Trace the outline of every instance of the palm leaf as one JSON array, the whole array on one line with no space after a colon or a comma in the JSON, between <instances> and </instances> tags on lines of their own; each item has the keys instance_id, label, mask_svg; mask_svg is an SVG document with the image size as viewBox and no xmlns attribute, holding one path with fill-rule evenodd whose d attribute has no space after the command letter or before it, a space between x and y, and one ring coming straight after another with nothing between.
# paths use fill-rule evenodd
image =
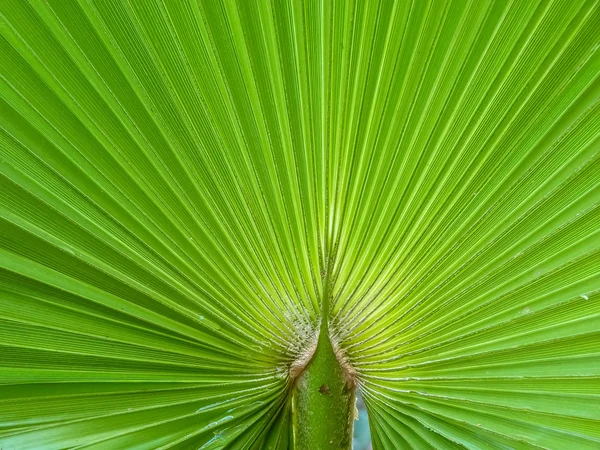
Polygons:
<instances>
[{"instance_id":1,"label":"palm leaf","mask_svg":"<svg viewBox=\"0 0 600 450\"><path fill-rule=\"evenodd\" d=\"M374 448L597 449L600 445L600 204L600 53L600 4L596 1L430 1L398 2L81 0L1 1L0 10L0 449L102 448L111 449L239 449L292 448L293 434L290 369L312 343L322 315L323 276L331 280L331 336L357 373L359 388L367 404Z\"/></svg>"}]
</instances>

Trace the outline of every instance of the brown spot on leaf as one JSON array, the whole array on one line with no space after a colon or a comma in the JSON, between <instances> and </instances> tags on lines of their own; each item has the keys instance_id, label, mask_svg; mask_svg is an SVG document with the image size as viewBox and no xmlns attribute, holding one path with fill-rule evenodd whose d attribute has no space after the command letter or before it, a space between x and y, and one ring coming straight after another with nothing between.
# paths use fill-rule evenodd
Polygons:
<instances>
[{"instance_id":1,"label":"brown spot on leaf","mask_svg":"<svg viewBox=\"0 0 600 450\"><path fill-rule=\"evenodd\" d=\"M328 386L326 384L322 384L319 389L319 392L323 395L331 396L330 390Z\"/></svg>"}]
</instances>

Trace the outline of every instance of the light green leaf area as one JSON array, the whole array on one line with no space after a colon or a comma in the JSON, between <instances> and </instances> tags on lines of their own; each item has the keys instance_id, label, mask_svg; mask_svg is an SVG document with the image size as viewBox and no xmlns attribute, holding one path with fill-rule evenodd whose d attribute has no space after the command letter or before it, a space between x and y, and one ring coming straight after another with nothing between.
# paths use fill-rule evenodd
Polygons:
<instances>
[{"instance_id":1,"label":"light green leaf area","mask_svg":"<svg viewBox=\"0 0 600 450\"><path fill-rule=\"evenodd\" d=\"M324 277L331 279L330 332L358 374L358 384L368 409L374 449L599 449L600 435L600 3L596 0L519 1L111 0L4 0L0 1L0 449L292 449L294 438L289 368L318 333Z\"/></svg>"}]
</instances>

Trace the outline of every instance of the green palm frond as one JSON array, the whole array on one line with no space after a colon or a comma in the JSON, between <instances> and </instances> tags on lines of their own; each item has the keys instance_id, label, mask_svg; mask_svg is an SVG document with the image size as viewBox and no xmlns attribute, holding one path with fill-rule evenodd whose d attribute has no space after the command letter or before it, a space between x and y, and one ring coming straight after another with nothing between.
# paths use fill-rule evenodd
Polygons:
<instances>
[{"instance_id":1,"label":"green palm frond","mask_svg":"<svg viewBox=\"0 0 600 450\"><path fill-rule=\"evenodd\" d=\"M600 449L600 3L596 1L347 1L1 0L0 17L0 449L293 449L292 369L314 343L322 316L328 313L331 339L352 367L368 409L374 449ZM329 309L323 313L322 297L328 288Z\"/></svg>"}]
</instances>

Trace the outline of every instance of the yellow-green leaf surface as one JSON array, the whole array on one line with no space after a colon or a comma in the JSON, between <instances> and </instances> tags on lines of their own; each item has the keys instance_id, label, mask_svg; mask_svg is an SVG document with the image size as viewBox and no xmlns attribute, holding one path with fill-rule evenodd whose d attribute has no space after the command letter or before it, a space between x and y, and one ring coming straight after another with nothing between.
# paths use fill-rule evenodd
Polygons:
<instances>
[{"instance_id":1,"label":"yellow-green leaf surface","mask_svg":"<svg viewBox=\"0 0 600 450\"><path fill-rule=\"evenodd\" d=\"M596 0L351 1L331 0L0 0L0 449L292 449L293 439L290 368L318 334L325 277L331 280L331 336L358 374L358 388L368 408L374 449L599 449L600 438L600 3Z\"/></svg>"}]
</instances>

